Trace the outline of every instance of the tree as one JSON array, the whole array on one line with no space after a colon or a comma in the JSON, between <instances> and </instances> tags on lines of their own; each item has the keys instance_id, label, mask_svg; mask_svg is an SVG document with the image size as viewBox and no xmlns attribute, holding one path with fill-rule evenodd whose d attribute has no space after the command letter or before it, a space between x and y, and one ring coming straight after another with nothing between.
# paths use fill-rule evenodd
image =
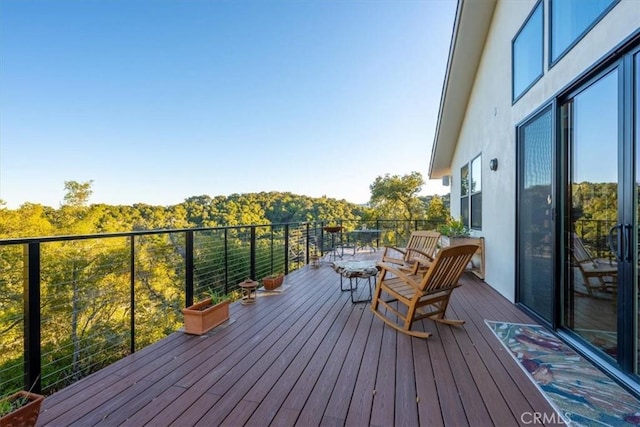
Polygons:
<instances>
[{"instance_id":1,"label":"tree","mask_svg":"<svg viewBox=\"0 0 640 427\"><path fill-rule=\"evenodd\" d=\"M371 196L370 203L382 216L393 217L402 217L408 220L413 220L422 217L424 213L424 208L422 203L417 196L424 182L422 175L415 171L403 176L395 175L391 176L387 174L383 177L379 176L375 179L374 183L370 185Z\"/></svg>"},{"instance_id":2,"label":"tree","mask_svg":"<svg viewBox=\"0 0 640 427\"><path fill-rule=\"evenodd\" d=\"M74 206L85 206L93 192L92 188L93 180L81 183L76 181L65 181L64 187L67 192L64 197L65 205Z\"/></svg>"},{"instance_id":3,"label":"tree","mask_svg":"<svg viewBox=\"0 0 640 427\"><path fill-rule=\"evenodd\" d=\"M441 197L435 194L431 199L427 209L426 215L428 220L434 223L445 223L449 219L450 215L450 211L445 205Z\"/></svg>"}]
</instances>

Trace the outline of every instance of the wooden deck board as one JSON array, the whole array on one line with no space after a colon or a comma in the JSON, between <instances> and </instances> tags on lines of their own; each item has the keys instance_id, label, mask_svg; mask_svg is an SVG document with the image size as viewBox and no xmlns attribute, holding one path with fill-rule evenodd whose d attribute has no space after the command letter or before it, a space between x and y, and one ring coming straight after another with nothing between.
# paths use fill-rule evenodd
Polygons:
<instances>
[{"instance_id":1,"label":"wooden deck board","mask_svg":"<svg viewBox=\"0 0 640 427\"><path fill-rule=\"evenodd\" d=\"M335 385L338 380L340 372L344 362L348 356L348 351L358 324L362 316L362 310L353 309L342 330L340 336L335 344L323 369L304 407L301 411L298 422L303 425L316 425L320 424Z\"/></svg>"},{"instance_id":2,"label":"wooden deck board","mask_svg":"<svg viewBox=\"0 0 640 427\"><path fill-rule=\"evenodd\" d=\"M308 425L347 426L376 425L511 425L520 423L520 414L531 411L551 413L552 408L484 323L484 319L528 323L535 323L523 312L473 276L463 276L462 287L453 293L448 316L467 320L464 326L454 327L424 320L418 326L434 334L427 340L406 336L387 326L375 317L366 303L352 304L349 293L339 290L339 276L329 267L324 265L317 269L306 267L291 273L285 280L286 290L278 295L259 294L257 303L251 306L231 305L231 322L201 337L191 336L178 332L48 397L44 403L38 425L148 425L159 426L222 425L277 426Z\"/></svg>"},{"instance_id":3,"label":"wooden deck board","mask_svg":"<svg viewBox=\"0 0 640 427\"><path fill-rule=\"evenodd\" d=\"M420 366L420 381L416 381L416 392L418 403L418 418L420 425L427 425L435 427L444 426L444 422L437 392L437 386L434 373L429 349L428 340L414 338L412 341L414 361L414 366Z\"/></svg>"},{"instance_id":4,"label":"wooden deck board","mask_svg":"<svg viewBox=\"0 0 640 427\"><path fill-rule=\"evenodd\" d=\"M414 365L413 349L412 342L415 338L398 334L397 339L396 362L395 369L396 373L395 396L395 416L394 425L403 426L414 426L419 425L418 411L417 408L419 402L416 389L416 371L421 375L421 367ZM407 341L406 343L401 341Z\"/></svg>"},{"instance_id":5,"label":"wooden deck board","mask_svg":"<svg viewBox=\"0 0 640 427\"><path fill-rule=\"evenodd\" d=\"M370 333L373 317L367 305L360 305L357 309L362 310L362 314L350 348L344 360L333 391L330 396L322 423L341 420L344 425L349 409L349 405L353 397L358 377L361 371L361 367L368 362L364 358L364 352L361 351L365 346Z\"/></svg>"}]
</instances>

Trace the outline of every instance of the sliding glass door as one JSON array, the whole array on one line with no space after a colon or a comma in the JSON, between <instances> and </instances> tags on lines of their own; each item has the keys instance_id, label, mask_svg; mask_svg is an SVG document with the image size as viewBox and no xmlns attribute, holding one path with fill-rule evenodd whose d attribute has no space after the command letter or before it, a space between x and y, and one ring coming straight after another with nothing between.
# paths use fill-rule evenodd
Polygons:
<instances>
[{"instance_id":1,"label":"sliding glass door","mask_svg":"<svg viewBox=\"0 0 640 427\"><path fill-rule=\"evenodd\" d=\"M554 260L554 229L552 217L553 198L553 145L552 108L548 107L518 128L518 188L517 254L518 300L534 311L541 317L551 323L553 310Z\"/></svg>"},{"instance_id":2,"label":"sliding glass door","mask_svg":"<svg viewBox=\"0 0 640 427\"><path fill-rule=\"evenodd\" d=\"M568 274L565 282L562 326L572 331L608 358L616 359L618 354L618 292L621 263L617 256L619 244L625 233L623 228L624 204L619 194L623 186L625 167L620 136L620 77L618 69L614 68L574 93L560 106L561 132L560 142L568 152L567 177L567 219L565 238L566 253L565 268Z\"/></svg>"},{"instance_id":3,"label":"sliding glass door","mask_svg":"<svg viewBox=\"0 0 640 427\"><path fill-rule=\"evenodd\" d=\"M640 242L640 100L640 46L636 46L600 67L517 127L517 199L516 260L517 300L550 326L565 335L613 372L629 375L640 382L640 320L638 283Z\"/></svg>"}]
</instances>

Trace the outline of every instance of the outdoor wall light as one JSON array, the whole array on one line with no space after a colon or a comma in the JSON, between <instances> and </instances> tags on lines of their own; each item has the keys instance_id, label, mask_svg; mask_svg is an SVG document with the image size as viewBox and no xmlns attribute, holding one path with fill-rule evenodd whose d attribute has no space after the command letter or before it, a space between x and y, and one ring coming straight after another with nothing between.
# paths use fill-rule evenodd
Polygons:
<instances>
[{"instance_id":1,"label":"outdoor wall light","mask_svg":"<svg viewBox=\"0 0 640 427\"><path fill-rule=\"evenodd\" d=\"M498 168L498 159L496 158L494 158L490 160L489 165L491 171L496 171Z\"/></svg>"},{"instance_id":2,"label":"outdoor wall light","mask_svg":"<svg viewBox=\"0 0 640 427\"><path fill-rule=\"evenodd\" d=\"M442 177L442 185L444 186L448 186L450 185L450 181L451 177L452 176L446 175Z\"/></svg>"}]
</instances>

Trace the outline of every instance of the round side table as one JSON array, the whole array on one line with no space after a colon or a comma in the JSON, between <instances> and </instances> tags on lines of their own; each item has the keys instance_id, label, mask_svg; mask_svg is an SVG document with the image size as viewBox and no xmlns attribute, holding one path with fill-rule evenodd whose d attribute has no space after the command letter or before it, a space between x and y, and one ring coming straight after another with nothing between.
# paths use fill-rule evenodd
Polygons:
<instances>
[{"instance_id":1,"label":"round side table","mask_svg":"<svg viewBox=\"0 0 640 427\"><path fill-rule=\"evenodd\" d=\"M258 283L259 282L248 279L238 284L241 289L242 293L242 297L241 304L246 305L255 303L256 300Z\"/></svg>"}]
</instances>

